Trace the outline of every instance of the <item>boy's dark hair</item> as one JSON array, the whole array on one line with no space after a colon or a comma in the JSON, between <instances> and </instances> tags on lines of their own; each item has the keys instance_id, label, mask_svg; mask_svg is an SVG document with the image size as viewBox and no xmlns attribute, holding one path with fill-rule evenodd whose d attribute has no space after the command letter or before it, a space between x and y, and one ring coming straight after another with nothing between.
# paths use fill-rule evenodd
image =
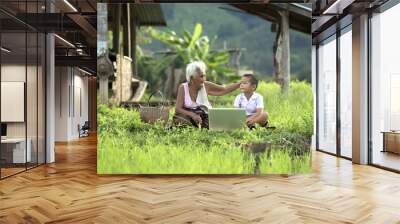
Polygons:
<instances>
[{"instance_id":1,"label":"boy's dark hair","mask_svg":"<svg viewBox=\"0 0 400 224\"><path fill-rule=\"evenodd\" d=\"M258 84L258 80L256 78L253 74L245 74L242 76L248 78L251 84L256 86L257 89Z\"/></svg>"}]
</instances>

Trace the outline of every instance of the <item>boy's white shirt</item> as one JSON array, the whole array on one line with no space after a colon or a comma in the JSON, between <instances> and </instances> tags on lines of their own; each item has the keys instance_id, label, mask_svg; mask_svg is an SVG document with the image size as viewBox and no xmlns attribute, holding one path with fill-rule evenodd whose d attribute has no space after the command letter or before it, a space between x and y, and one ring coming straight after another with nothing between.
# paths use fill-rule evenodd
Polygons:
<instances>
[{"instance_id":1,"label":"boy's white shirt","mask_svg":"<svg viewBox=\"0 0 400 224\"><path fill-rule=\"evenodd\" d=\"M256 109L260 108L263 109L264 107L263 96L255 92L253 92L253 93L249 100L247 100L246 95L245 97L244 93L241 93L237 96L236 97L234 101L234 105L235 107L244 108L246 109L246 115L252 115L256 113Z\"/></svg>"}]
</instances>

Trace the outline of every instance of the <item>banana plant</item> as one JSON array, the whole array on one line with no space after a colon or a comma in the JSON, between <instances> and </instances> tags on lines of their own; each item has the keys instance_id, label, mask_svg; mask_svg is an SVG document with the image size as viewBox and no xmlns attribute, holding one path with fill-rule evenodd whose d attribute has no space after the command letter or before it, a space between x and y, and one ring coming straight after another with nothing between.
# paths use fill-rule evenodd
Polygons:
<instances>
[{"instance_id":1,"label":"banana plant","mask_svg":"<svg viewBox=\"0 0 400 224\"><path fill-rule=\"evenodd\" d=\"M149 87L152 91L159 89L162 84L162 80L160 78L160 74L162 74L162 71L170 65L175 60L177 56L175 55L171 55L160 58L155 58L152 56L142 56L138 62L138 71L140 75L140 79L141 78L145 80L150 84Z\"/></svg>"},{"instance_id":2,"label":"banana plant","mask_svg":"<svg viewBox=\"0 0 400 224\"><path fill-rule=\"evenodd\" d=\"M162 84L162 80L160 78L163 70L176 60L177 55L168 55L164 57L155 57L152 55L146 55L144 51L139 45L146 45L151 44L152 38L146 35L152 27L149 27L143 30L139 30L139 33L137 37L136 54L138 70L138 75L140 79L144 79L149 83L148 87L153 91L159 89Z\"/></svg>"},{"instance_id":3,"label":"banana plant","mask_svg":"<svg viewBox=\"0 0 400 224\"><path fill-rule=\"evenodd\" d=\"M207 66L207 75L209 80L216 82L222 78L232 80L234 77L233 70L223 66L229 62L230 56L227 51L210 51L211 42L207 36L202 36L202 25L198 22L194 28L193 34L186 30L183 30L183 34L179 35L174 31L171 30L167 31L161 31L153 29L149 29L149 33L151 37L169 46L177 54L179 59L185 64L198 60L202 60Z\"/></svg>"}]
</instances>

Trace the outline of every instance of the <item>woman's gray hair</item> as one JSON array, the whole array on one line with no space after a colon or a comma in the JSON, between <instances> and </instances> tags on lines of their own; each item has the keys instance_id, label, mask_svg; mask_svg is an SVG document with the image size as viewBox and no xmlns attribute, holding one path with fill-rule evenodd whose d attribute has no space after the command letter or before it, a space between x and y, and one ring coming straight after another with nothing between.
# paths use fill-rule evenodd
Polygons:
<instances>
[{"instance_id":1,"label":"woman's gray hair","mask_svg":"<svg viewBox=\"0 0 400 224\"><path fill-rule=\"evenodd\" d=\"M206 66L204 62L202 61L195 61L190 63L189 63L186 68L186 77L187 81L189 81L193 78L194 78L197 73L198 69L199 70L203 73L207 72L206 71Z\"/></svg>"}]
</instances>

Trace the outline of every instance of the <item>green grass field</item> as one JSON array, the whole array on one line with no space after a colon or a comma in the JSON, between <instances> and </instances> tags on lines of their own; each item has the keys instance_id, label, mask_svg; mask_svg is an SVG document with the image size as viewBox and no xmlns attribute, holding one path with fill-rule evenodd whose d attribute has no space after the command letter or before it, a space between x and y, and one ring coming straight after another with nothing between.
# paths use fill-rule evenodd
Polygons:
<instances>
[{"instance_id":1,"label":"green grass field","mask_svg":"<svg viewBox=\"0 0 400 224\"><path fill-rule=\"evenodd\" d=\"M138 111L119 108L109 108L102 105L98 105L98 161L97 168L99 174L251 174L255 173L256 159L254 154L245 149L247 145L257 143L267 143L271 145L270 154L262 152L259 156L258 171L262 174L301 174L311 172L311 156L309 147L312 131L312 94L310 85L303 82L292 82L290 94L286 95L281 94L278 86L274 83L261 83L257 91L263 95L266 109L270 115L270 123L278 129L270 130L261 128L251 131L246 129L229 132L216 132L191 128L175 128L167 129L158 124L152 125L141 122ZM214 101L214 106L230 106L237 92L227 96L210 99Z\"/></svg>"}]
</instances>

